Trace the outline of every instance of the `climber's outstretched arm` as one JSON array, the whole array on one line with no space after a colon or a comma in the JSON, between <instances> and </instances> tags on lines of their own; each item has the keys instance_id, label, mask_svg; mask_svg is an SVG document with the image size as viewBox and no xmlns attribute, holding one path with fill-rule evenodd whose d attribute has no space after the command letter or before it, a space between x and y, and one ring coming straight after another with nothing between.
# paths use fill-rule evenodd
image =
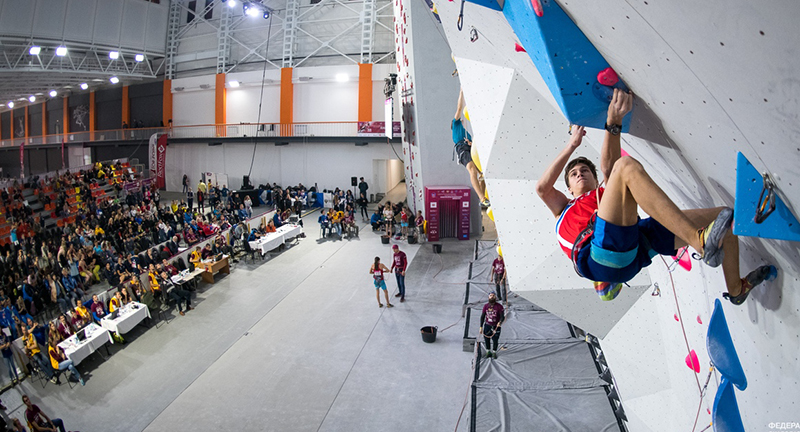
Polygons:
<instances>
[{"instance_id":1,"label":"climber's outstretched arm","mask_svg":"<svg viewBox=\"0 0 800 432\"><path fill-rule=\"evenodd\" d=\"M567 145L550 165L540 178L537 183L536 191L538 195L557 218L560 215L569 202L569 198L554 187L555 184L561 176L564 169L574 151L579 147L585 134L584 127L578 126L573 130L571 138Z\"/></svg>"},{"instance_id":2,"label":"climber's outstretched arm","mask_svg":"<svg viewBox=\"0 0 800 432\"><path fill-rule=\"evenodd\" d=\"M461 90L459 94L459 96L457 104L457 109L454 118L457 120L461 119L465 105L464 97L463 94L463 90Z\"/></svg>"},{"instance_id":3,"label":"climber's outstretched arm","mask_svg":"<svg viewBox=\"0 0 800 432\"><path fill-rule=\"evenodd\" d=\"M615 162L621 157L620 140L620 134L615 135L606 130L601 151L601 162L600 167L603 174L603 179L607 184ZM625 92L619 89L614 89L614 93L608 111L606 124L610 126L615 124L621 126L624 116L633 108L633 94Z\"/></svg>"}]
</instances>

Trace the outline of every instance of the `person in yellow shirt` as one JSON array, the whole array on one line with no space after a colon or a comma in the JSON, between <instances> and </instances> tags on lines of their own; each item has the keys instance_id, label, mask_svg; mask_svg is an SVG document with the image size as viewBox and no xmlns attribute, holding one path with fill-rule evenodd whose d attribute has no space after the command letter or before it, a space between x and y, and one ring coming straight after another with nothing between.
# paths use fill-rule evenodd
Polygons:
<instances>
[{"instance_id":1,"label":"person in yellow shirt","mask_svg":"<svg viewBox=\"0 0 800 432\"><path fill-rule=\"evenodd\" d=\"M80 299L76 299L75 304L75 309L73 314L72 321L73 325L77 328L81 328L90 323L92 318L91 313L82 303Z\"/></svg>"},{"instance_id":2,"label":"person in yellow shirt","mask_svg":"<svg viewBox=\"0 0 800 432\"><path fill-rule=\"evenodd\" d=\"M109 301L109 312L113 312L118 309L122 307L125 303L121 292L118 290L115 294Z\"/></svg>"},{"instance_id":3,"label":"person in yellow shirt","mask_svg":"<svg viewBox=\"0 0 800 432\"><path fill-rule=\"evenodd\" d=\"M55 370L63 370L68 369L76 381L80 382L81 385L85 385L85 382L75 367L72 360L67 359L61 348L58 347L56 341L52 340L48 347L48 351L52 368Z\"/></svg>"},{"instance_id":4,"label":"person in yellow shirt","mask_svg":"<svg viewBox=\"0 0 800 432\"><path fill-rule=\"evenodd\" d=\"M55 384L59 384L59 380L54 376L54 372L50 363L45 359L33 334L29 332L27 327L23 326L22 330L25 347L26 352L30 358L36 362L42 372L46 375L49 380Z\"/></svg>"}]
</instances>

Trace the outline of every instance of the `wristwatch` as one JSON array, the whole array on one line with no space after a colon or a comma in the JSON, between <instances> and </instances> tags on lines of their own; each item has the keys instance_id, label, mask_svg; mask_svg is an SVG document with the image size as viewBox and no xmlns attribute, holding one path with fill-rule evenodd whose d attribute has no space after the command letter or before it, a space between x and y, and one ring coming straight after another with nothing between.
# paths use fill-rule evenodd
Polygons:
<instances>
[{"instance_id":1,"label":"wristwatch","mask_svg":"<svg viewBox=\"0 0 800 432\"><path fill-rule=\"evenodd\" d=\"M610 133L610 134L615 136L620 135L621 131L622 125L618 124L613 124L609 125L607 122L604 126L604 129Z\"/></svg>"}]
</instances>

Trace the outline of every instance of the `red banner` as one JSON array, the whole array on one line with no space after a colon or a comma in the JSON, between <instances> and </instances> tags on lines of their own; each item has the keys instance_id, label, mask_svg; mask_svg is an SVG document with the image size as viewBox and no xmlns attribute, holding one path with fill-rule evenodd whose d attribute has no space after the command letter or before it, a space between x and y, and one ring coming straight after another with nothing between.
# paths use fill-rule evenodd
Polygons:
<instances>
[{"instance_id":1,"label":"red banner","mask_svg":"<svg viewBox=\"0 0 800 432\"><path fill-rule=\"evenodd\" d=\"M375 122L358 122L358 136L366 137L368 136L377 137L386 136L385 122L373 121ZM401 127L400 122L392 122L392 133L395 138L401 136Z\"/></svg>"},{"instance_id":2,"label":"red banner","mask_svg":"<svg viewBox=\"0 0 800 432\"><path fill-rule=\"evenodd\" d=\"M166 161L167 134L162 134L158 139L156 149L156 187L159 189L165 189L165 173L166 169L165 165Z\"/></svg>"}]
</instances>

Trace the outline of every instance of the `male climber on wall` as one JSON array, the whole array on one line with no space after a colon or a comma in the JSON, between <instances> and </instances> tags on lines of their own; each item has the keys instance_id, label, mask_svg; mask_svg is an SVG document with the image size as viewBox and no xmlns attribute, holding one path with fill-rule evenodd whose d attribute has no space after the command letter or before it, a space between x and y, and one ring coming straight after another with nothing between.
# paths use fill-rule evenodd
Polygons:
<instances>
[{"instance_id":1,"label":"male climber on wall","mask_svg":"<svg viewBox=\"0 0 800 432\"><path fill-rule=\"evenodd\" d=\"M601 152L601 167L606 187L600 187L594 163L582 156L569 161L572 154L580 145L585 132L582 126L573 129L572 136L567 146L555 159L537 183L537 193L557 219L556 232L560 246L572 261L579 275L594 282L596 290L603 300L611 300L619 293L622 283L629 281L644 267L648 266L655 255L676 255L678 248L688 245L697 250L706 264L712 267L722 266L728 292L722 295L738 306L745 301L751 290L774 273L774 267L767 265L759 267L744 278L739 277L739 239L730 232L734 211L727 207L686 210L680 210L653 181L639 162L629 156L621 157L620 134L623 117L633 108L633 95L616 88L608 109L606 129ZM554 188L562 170L572 199ZM651 217L639 220L638 206Z\"/></svg>"},{"instance_id":2,"label":"male climber on wall","mask_svg":"<svg viewBox=\"0 0 800 432\"><path fill-rule=\"evenodd\" d=\"M481 172L472 160L471 151L471 135L466 130L462 122L465 104L462 90L459 95L456 112L454 118L451 123L452 137L455 146L454 150L458 158L458 162L466 167L469 173L471 183L481 202L481 206L486 207L490 206L489 200L485 198L485 183L481 176Z\"/></svg>"}]
</instances>

